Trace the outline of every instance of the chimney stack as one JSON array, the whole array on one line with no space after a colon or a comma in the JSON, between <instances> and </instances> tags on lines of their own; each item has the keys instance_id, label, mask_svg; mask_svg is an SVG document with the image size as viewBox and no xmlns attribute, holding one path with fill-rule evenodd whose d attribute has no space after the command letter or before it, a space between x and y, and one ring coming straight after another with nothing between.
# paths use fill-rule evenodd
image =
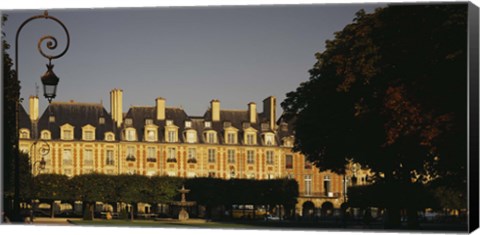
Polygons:
<instances>
[{"instance_id":1,"label":"chimney stack","mask_svg":"<svg viewBox=\"0 0 480 235\"><path fill-rule=\"evenodd\" d=\"M113 89L110 93L111 114L113 120L117 125L115 126L120 127L123 122L123 90L119 89Z\"/></svg>"},{"instance_id":2,"label":"chimney stack","mask_svg":"<svg viewBox=\"0 0 480 235\"><path fill-rule=\"evenodd\" d=\"M39 100L38 96L30 96L29 99L29 112L30 120L33 121L37 121L39 117Z\"/></svg>"},{"instance_id":3,"label":"chimney stack","mask_svg":"<svg viewBox=\"0 0 480 235\"><path fill-rule=\"evenodd\" d=\"M161 97L158 97L156 100L156 112L157 120L165 120L165 99Z\"/></svg>"},{"instance_id":4,"label":"chimney stack","mask_svg":"<svg viewBox=\"0 0 480 235\"><path fill-rule=\"evenodd\" d=\"M211 109L212 121L220 121L220 101L216 99L215 99L211 101Z\"/></svg>"},{"instance_id":5,"label":"chimney stack","mask_svg":"<svg viewBox=\"0 0 480 235\"><path fill-rule=\"evenodd\" d=\"M275 130L276 126L276 98L273 96L269 96L271 97L267 97L263 102L263 115L267 118L269 122L269 126L271 130Z\"/></svg>"},{"instance_id":6,"label":"chimney stack","mask_svg":"<svg viewBox=\"0 0 480 235\"><path fill-rule=\"evenodd\" d=\"M257 112L256 107L256 103L252 102L251 102L248 104L249 118L250 123L256 123Z\"/></svg>"}]
</instances>

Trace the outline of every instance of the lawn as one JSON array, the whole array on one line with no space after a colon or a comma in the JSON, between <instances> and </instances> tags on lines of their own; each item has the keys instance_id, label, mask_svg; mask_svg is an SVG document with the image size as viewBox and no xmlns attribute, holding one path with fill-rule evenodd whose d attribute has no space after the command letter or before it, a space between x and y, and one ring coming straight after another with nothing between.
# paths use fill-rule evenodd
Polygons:
<instances>
[{"instance_id":1,"label":"lawn","mask_svg":"<svg viewBox=\"0 0 480 235\"><path fill-rule=\"evenodd\" d=\"M169 220L163 221L135 220L134 221L124 220L111 220L97 219L90 221L80 220L70 221L70 223L74 225L89 226L98 226L135 227L149 227L172 228L222 228L228 228L251 229L256 229L263 228L255 225L244 224L217 222L200 222L196 221L188 222L179 222L174 220L168 221Z\"/></svg>"}]
</instances>

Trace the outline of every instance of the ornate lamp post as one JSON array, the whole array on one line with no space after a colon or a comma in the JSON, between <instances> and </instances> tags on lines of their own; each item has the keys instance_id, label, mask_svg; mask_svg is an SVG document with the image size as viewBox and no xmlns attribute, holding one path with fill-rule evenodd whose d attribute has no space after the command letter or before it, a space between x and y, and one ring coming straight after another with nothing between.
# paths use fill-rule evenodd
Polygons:
<instances>
[{"instance_id":1,"label":"ornate lamp post","mask_svg":"<svg viewBox=\"0 0 480 235\"><path fill-rule=\"evenodd\" d=\"M36 203L35 202L35 177L37 174L37 168L38 170L39 171L44 170L46 165L46 162L44 157L50 152L50 146L47 142L42 140L43 144L41 145L39 149L38 150L37 147L38 141L36 141L32 144L30 153L33 153L33 158L32 158L34 162L32 165L32 176L31 195L30 216L30 222L34 222L34 215ZM37 161L37 150L41 155L41 159ZM38 166L36 165L39 164Z\"/></svg>"},{"instance_id":2,"label":"ornate lamp post","mask_svg":"<svg viewBox=\"0 0 480 235\"><path fill-rule=\"evenodd\" d=\"M65 30L67 42L65 48L59 55L50 55L45 53L42 49L42 43L46 41L46 47L50 50L56 49L57 45L57 39L50 35L43 36L38 42L38 50L42 56L48 59L47 71L41 78L44 90L44 96L50 103L56 96L56 88L60 79L54 74L52 60L62 57L68 50L70 42L69 32L63 23L58 19L49 15L46 10L42 15L33 16L23 22L18 29L16 33L15 44L15 63L16 79L19 80L19 73L18 64L19 59L18 49L19 35L24 26L32 20L41 19L49 19L58 23ZM19 117L20 93L17 93L15 110L16 112L16 131L15 136L16 140L15 161L15 172L14 177L15 181L14 202L14 214L13 219L17 221L21 221L20 214L20 201L19 199L20 195L19 164Z\"/></svg>"}]
</instances>

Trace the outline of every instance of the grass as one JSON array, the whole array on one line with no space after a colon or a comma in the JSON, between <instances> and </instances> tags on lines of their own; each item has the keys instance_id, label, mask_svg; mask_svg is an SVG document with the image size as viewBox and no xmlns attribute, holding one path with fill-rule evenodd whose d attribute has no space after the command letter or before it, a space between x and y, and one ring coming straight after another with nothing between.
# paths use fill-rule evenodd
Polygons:
<instances>
[{"instance_id":1,"label":"grass","mask_svg":"<svg viewBox=\"0 0 480 235\"><path fill-rule=\"evenodd\" d=\"M217 222L206 222L202 223L194 222L196 223L190 222L166 221L133 220L135 221L125 220L108 220L98 219L96 220L88 221L82 220L70 221L70 223L75 225L90 226L105 226L128 227L148 227L171 228L227 228L252 229L256 228L257 229L262 228L254 225L231 223Z\"/></svg>"}]
</instances>

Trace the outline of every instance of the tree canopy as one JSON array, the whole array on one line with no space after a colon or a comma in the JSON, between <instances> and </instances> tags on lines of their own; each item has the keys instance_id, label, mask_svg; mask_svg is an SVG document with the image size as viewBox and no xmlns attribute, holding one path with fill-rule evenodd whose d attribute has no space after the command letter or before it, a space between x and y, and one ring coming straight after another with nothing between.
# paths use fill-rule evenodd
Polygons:
<instances>
[{"instance_id":1,"label":"tree canopy","mask_svg":"<svg viewBox=\"0 0 480 235\"><path fill-rule=\"evenodd\" d=\"M429 180L454 177L457 182L466 183L466 168L467 53L467 4L440 4L435 5L394 5L377 9L369 15L362 10L357 13L355 19L341 31L335 33L335 39L326 41L326 50L316 54L317 61L310 71L310 79L288 94L282 105L285 111L283 118L295 126L295 149L303 153L322 170L330 169L342 173L349 158L369 167L383 180L424 182Z\"/></svg>"}]
</instances>

